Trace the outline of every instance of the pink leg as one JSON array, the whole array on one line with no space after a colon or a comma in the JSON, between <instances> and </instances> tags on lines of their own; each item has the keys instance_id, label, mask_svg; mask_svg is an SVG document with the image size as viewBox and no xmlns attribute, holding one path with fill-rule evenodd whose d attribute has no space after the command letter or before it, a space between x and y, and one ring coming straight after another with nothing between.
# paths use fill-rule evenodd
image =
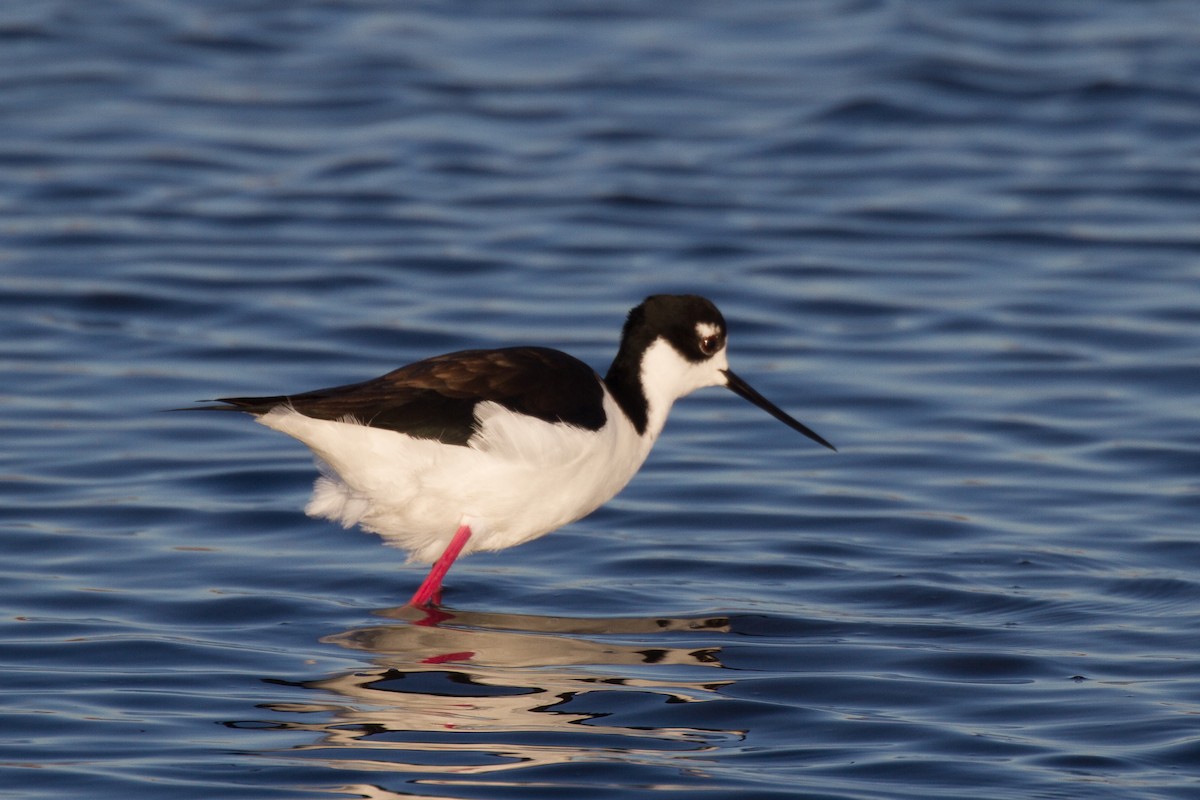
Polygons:
<instances>
[{"instance_id":1,"label":"pink leg","mask_svg":"<svg viewBox=\"0 0 1200 800\"><path fill-rule=\"evenodd\" d=\"M424 608L437 603L440 598L441 583L444 577L472 534L468 525L462 525L457 531L446 549L431 569L427 577L409 601L409 605L419 608Z\"/></svg>"}]
</instances>

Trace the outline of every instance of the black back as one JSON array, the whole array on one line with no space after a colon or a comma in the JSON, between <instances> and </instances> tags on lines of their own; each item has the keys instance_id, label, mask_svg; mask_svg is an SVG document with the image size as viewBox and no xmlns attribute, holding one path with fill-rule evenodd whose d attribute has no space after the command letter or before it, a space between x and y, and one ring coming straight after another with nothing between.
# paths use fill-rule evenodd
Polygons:
<instances>
[{"instance_id":1,"label":"black back","mask_svg":"<svg viewBox=\"0 0 1200 800\"><path fill-rule=\"evenodd\" d=\"M362 424L454 445L466 445L478 428L473 411L477 403L491 400L510 410L548 422L565 424L596 431L606 423L600 377L584 363L561 351L538 347L516 347L499 349L461 351L423 360L365 382L291 395L267 397L221 398L226 408L262 414L284 404L309 417L330 420L352 419Z\"/></svg>"}]
</instances>

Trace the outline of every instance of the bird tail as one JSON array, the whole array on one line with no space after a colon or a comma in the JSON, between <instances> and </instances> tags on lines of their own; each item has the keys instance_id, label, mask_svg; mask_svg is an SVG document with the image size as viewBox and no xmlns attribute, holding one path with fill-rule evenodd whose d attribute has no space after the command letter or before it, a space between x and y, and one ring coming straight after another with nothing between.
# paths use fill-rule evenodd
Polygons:
<instances>
[{"instance_id":1,"label":"bird tail","mask_svg":"<svg viewBox=\"0 0 1200 800\"><path fill-rule=\"evenodd\" d=\"M238 411L258 415L265 414L273 408L288 402L288 396L273 396L269 397L255 397L219 398L214 400L198 401L206 403L218 403L222 405L202 405L182 408L166 409L170 411Z\"/></svg>"}]
</instances>

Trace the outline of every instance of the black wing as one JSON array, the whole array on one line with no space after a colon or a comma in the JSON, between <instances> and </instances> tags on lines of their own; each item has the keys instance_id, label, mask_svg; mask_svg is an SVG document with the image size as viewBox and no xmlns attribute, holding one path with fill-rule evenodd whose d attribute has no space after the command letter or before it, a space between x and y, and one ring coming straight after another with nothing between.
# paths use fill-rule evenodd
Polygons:
<instances>
[{"instance_id":1,"label":"black wing","mask_svg":"<svg viewBox=\"0 0 1200 800\"><path fill-rule=\"evenodd\" d=\"M333 420L351 418L362 424L464 447L478 429L474 414L476 403L493 401L510 410L545 421L596 430L604 425L603 388L599 377L590 367L572 356L553 349L534 347L462 351L426 359L365 382L296 394L267 397L220 398L224 408L262 414L284 404L309 417Z\"/></svg>"}]
</instances>

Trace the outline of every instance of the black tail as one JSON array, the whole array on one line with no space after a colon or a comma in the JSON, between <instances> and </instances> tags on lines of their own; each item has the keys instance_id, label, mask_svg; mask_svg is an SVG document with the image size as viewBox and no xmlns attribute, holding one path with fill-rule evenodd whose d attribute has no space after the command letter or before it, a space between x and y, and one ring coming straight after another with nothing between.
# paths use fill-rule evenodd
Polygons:
<instances>
[{"instance_id":1,"label":"black tail","mask_svg":"<svg viewBox=\"0 0 1200 800\"><path fill-rule=\"evenodd\" d=\"M220 403L224 405L205 405L173 409L168 409L174 411L239 411L259 415L263 414L280 405L288 403L289 398L285 396L273 396L271 397L255 397L219 398L212 402Z\"/></svg>"}]
</instances>

